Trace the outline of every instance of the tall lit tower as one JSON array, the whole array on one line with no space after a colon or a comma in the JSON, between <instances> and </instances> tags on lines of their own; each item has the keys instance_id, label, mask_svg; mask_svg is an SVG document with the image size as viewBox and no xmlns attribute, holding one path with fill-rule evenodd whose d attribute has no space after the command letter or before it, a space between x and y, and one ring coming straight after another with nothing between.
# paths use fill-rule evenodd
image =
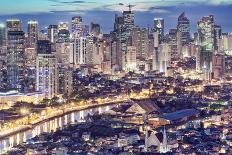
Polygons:
<instances>
[{"instance_id":1,"label":"tall lit tower","mask_svg":"<svg viewBox=\"0 0 232 155\"><path fill-rule=\"evenodd\" d=\"M6 38L6 29L5 25L0 23L0 46L3 46L5 42Z\"/></svg>"},{"instance_id":2,"label":"tall lit tower","mask_svg":"<svg viewBox=\"0 0 232 155\"><path fill-rule=\"evenodd\" d=\"M123 11L123 16L124 24L127 30L132 30L132 29L134 26L134 14L131 10L129 11Z\"/></svg>"},{"instance_id":3,"label":"tall lit tower","mask_svg":"<svg viewBox=\"0 0 232 155\"><path fill-rule=\"evenodd\" d=\"M215 51L218 51L220 47L220 41L222 38L222 30L221 26L217 25L215 25L214 28L214 47Z\"/></svg>"},{"instance_id":4,"label":"tall lit tower","mask_svg":"<svg viewBox=\"0 0 232 155\"><path fill-rule=\"evenodd\" d=\"M158 32L159 38L159 43L164 36L164 19L162 18L154 18L154 32Z\"/></svg>"},{"instance_id":5,"label":"tall lit tower","mask_svg":"<svg viewBox=\"0 0 232 155\"><path fill-rule=\"evenodd\" d=\"M185 12L183 12L178 18L178 22L177 29L181 34L180 33L181 37L181 41L182 45L183 45L187 44L190 40L190 20L185 16Z\"/></svg>"},{"instance_id":6,"label":"tall lit tower","mask_svg":"<svg viewBox=\"0 0 232 155\"><path fill-rule=\"evenodd\" d=\"M200 56L199 66L201 71L204 73L204 79L210 80L209 79L211 78L212 68L212 58L214 51L214 16L212 15L211 15L203 17L199 22L198 20L198 26L199 42L201 47Z\"/></svg>"},{"instance_id":7,"label":"tall lit tower","mask_svg":"<svg viewBox=\"0 0 232 155\"><path fill-rule=\"evenodd\" d=\"M28 46L31 47L35 47L38 39L38 22L33 20L29 20L31 21L28 21Z\"/></svg>"},{"instance_id":8,"label":"tall lit tower","mask_svg":"<svg viewBox=\"0 0 232 155\"><path fill-rule=\"evenodd\" d=\"M83 34L83 24L82 17L80 16L75 16L73 17L72 18L72 34L74 37L78 37L77 38L82 36Z\"/></svg>"},{"instance_id":9,"label":"tall lit tower","mask_svg":"<svg viewBox=\"0 0 232 155\"><path fill-rule=\"evenodd\" d=\"M48 30L48 37L51 43L56 43L56 42L58 39L58 25L49 25Z\"/></svg>"},{"instance_id":10,"label":"tall lit tower","mask_svg":"<svg viewBox=\"0 0 232 155\"><path fill-rule=\"evenodd\" d=\"M44 94L46 98L50 99L57 95L58 88L58 84L57 61L54 54L38 54L36 62L36 68L37 72L36 79L36 90L41 92Z\"/></svg>"},{"instance_id":11,"label":"tall lit tower","mask_svg":"<svg viewBox=\"0 0 232 155\"><path fill-rule=\"evenodd\" d=\"M11 89L16 89L22 91L23 89L24 72L25 60L25 35L23 31L21 31L21 21L16 19L17 20L7 20L7 74L8 88Z\"/></svg>"},{"instance_id":12,"label":"tall lit tower","mask_svg":"<svg viewBox=\"0 0 232 155\"><path fill-rule=\"evenodd\" d=\"M7 23L7 32L10 31L21 31L22 29L22 24L21 20L17 19L8 19L6 23Z\"/></svg>"}]
</instances>

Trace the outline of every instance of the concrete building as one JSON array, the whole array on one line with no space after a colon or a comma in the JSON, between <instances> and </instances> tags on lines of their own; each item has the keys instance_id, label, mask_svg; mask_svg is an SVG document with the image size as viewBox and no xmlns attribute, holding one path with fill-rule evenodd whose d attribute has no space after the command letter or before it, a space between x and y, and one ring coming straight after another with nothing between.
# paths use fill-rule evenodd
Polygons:
<instances>
[{"instance_id":1,"label":"concrete building","mask_svg":"<svg viewBox=\"0 0 232 155\"><path fill-rule=\"evenodd\" d=\"M37 69L36 84L36 90L43 93L44 94L46 98L50 99L57 95L58 91L58 81L57 60L54 54L38 54L37 58L36 71Z\"/></svg>"},{"instance_id":2,"label":"concrete building","mask_svg":"<svg viewBox=\"0 0 232 155\"><path fill-rule=\"evenodd\" d=\"M27 46L32 48L36 48L38 37L38 22L33 20L29 20L31 21L28 21L28 37Z\"/></svg>"}]
</instances>

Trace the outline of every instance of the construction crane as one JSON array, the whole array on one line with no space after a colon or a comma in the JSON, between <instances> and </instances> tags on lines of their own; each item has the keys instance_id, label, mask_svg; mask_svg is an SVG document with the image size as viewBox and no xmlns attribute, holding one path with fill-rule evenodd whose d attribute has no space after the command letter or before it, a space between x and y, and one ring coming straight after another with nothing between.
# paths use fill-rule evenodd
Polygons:
<instances>
[{"instance_id":1,"label":"construction crane","mask_svg":"<svg viewBox=\"0 0 232 155\"><path fill-rule=\"evenodd\" d=\"M136 6L137 5L133 5L129 4L130 5L125 6L129 8L129 11L132 11L132 8ZM123 6L125 4L122 3L117 4Z\"/></svg>"},{"instance_id":2,"label":"construction crane","mask_svg":"<svg viewBox=\"0 0 232 155\"><path fill-rule=\"evenodd\" d=\"M131 11L133 7L137 6L136 5L132 5L130 4L126 6L130 9L128 10Z\"/></svg>"}]
</instances>

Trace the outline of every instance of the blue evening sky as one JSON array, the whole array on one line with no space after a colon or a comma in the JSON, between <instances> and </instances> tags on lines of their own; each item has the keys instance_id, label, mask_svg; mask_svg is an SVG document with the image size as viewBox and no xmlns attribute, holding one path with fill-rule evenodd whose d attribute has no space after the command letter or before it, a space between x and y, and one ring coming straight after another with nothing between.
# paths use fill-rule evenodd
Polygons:
<instances>
[{"instance_id":1,"label":"blue evening sky","mask_svg":"<svg viewBox=\"0 0 232 155\"><path fill-rule=\"evenodd\" d=\"M116 13L120 14L123 10L127 10L126 5L131 4L136 5L133 9L135 12L135 20L136 24L143 27L147 27L148 25L153 26L153 18L157 17L161 17L165 19L165 27L166 31L171 28L175 28L176 26L178 16L184 11L191 21L191 28L193 33L196 29L196 24L199 19L203 16L211 14L214 14L217 24L222 26L224 32L232 32L232 22L231 18L232 10L232 0L0 0L0 22L5 22L6 19L11 18L17 18L22 19L25 27L27 21L31 19L38 20L41 29L46 26L50 24L56 24L61 21L66 21L71 22L71 17L75 15L82 15L85 24L89 24L91 21L97 23L101 24L103 32L108 32L113 29L114 14Z\"/></svg>"}]
</instances>

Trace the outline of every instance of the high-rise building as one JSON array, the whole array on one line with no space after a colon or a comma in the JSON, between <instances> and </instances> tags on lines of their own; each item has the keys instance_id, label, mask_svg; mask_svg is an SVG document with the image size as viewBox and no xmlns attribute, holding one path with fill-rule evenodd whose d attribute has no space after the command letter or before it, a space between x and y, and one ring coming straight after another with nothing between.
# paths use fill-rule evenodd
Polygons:
<instances>
[{"instance_id":1,"label":"high-rise building","mask_svg":"<svg viewBox=\"0 0 232 155\"><path fill-rule=\"evenodd\" d=\"M154 32L158 32L159 36L159 43L161 40L164 36L164 19L162 18L154 18Z\"/></svg>"},{"instance_id":2,"label":"high-rise building","mask_svg":"<svg viewBox=\"0 0 232 155\"><path fill-rule=\"evenodd\" d=\"M181 39L182 45L188 44L190 40L190 20L185 16L185 12L183 12L178 18L178 22L177 29L180 33L181 31Z\"/></svg>"},{"instance_id":3,"label":"high-rise building","mask_svg":"<svg viewBox=\"0 0 232 155\"><path fill-rule=\"evenodd\" d=\"M56 42L58 39L58 25L49 25L48 30L48 37L50 42L52 43L56 43Z\"/></svg>"},{"instance_id":4,"label":"high-rise building","mask_svg":"<svg viewBox=\"0 0 232 155\"><path fill-rule=\"evenodd\" d=\"M25 35L23 31L8 31L7 34L7 75L8 85L9 89L16 89L22 91L23 91L24 70L25 68ZM18 30L16 29L9 29L12 30Z\"/></svg>"},{"instance_id":5,"label":"high-rise building","mask_svg":"<svg viewBox=\"0 0 232 155\"><path fill-rule=\"evenodd\" d=\"M200 56L200 69L203 73L203 78L207 80L209 80L211 79L212 67L212 59L214 52L214 16L212 15L211 15L203 17L199 22L198 20L198 26L199 42L201 47Z\"/></svg>"},{"instance_id":6,"label":"high-rise building","mask_svg":"<svg viewBox=\"0 0 232 155\"><path fill-rule=\"evenodd\" d=\"M59 32L61 30L69 30L69 27L68 22L59 22L58 27Z\"/></svg>"},{"instance_id":7,"label":"high-rise building","mask_svg":"<svg viewBox=\"0 0 232 155\"><path fill-rule=\"evenodd\" d=\"M214 28L214 47L215 51L218 51L220 48L220 41L222 38L222 31L221 26L217 25L215 25Z\"/></svg>"},{"instance_id":8,"label":"high-rise building","mask_svg":"<svg viewBox=\"0 0 232 155\"><path fill-rule=\"evenodd\" d=\"M99 24L94 24L96 23L91 22L90 27L90 34L91 34L96 37L101 33L101 29Z\"/></svg>"},{"instance_id":9,"label":"high-rise building","mask_svg":"<svg viewBox=\"0 0 232 155\"><path fill-rule=\"evenodd\" d=\"M137 70L136 57L136 47L134 46L129 46L127 47L126 60L126 71L135 71Z\"/></svg>"},{"instance_id":10,"label":"high-rise building","mask_svg":"<svg viewBox=\"0 0 232 155\"><path fill-rule=\"evenodd\" d=\"M48 100L49 99L50 99L57 95L58 89L58 80L57 63L57 59L56 59L54 54L38 54L36 64L36 73L37 71L36 80L36 90L42 92Z\"/></svg>"},{"instance_id":11,"label":"high-rise building","mask_svg":"<svg viewBox=\"0 0 232 155\"><path fill-rule=\"evenodd\" d=\"M51 44L49 40L38 40L37 45L37 54L51 54L52 52L52 48Z\"/></svg>"},{"instance_id":12,"label":"high-rise building","mask_svg":"<svg viewBox=\"0 0 232 155\"><path fill-rule=\"evenodd\" d=\"M220 43L220 50L225 51L231 51L232 49L232 34L225 33L223 34L222 35Z\"/></svg>"},{"instance_id":13,"label":"high-rise building","mask_svg":"<svg viewBox=\"0 0 232 155\"><path fill-rule=\"evenodd\" d=\"M29 20L31 21L28 21L28 46L30 47L34 47L34 49L37 43L38 37L38 22L33 20Z\"/></svg>"},{"instance_id":14,"label":"high-rise building","mask_svg":"<svg viewBox=\"0 0 232 155\"><path fill-rule=\"evenodd\" d=\"M223 76L225 72L225 56L222 54L217 54L213 56L213 78L217 79L221 79Z\"/></svg>"},{"instance_id":15,"label":"high-rise building","mask_svg":"<svg viewBox=\"0 0 232 155\"><path fill-rule=\"evenodd\" d=\"M68 23L66 22L60 22L58 26L59 31L58 32L58 38L57 42L61 43L64 42L70 42L70 33L68 29Z\"/></svg>"},{"instance_id":16,"label":"high-rise building","mask_svg":"<svg viewBox=\"0 0 232 155\"><path fill-rule=\"evenodd\" d=\"M60 29L62 30L59 30L58 34L58 38L57 42L62 43L66 42L70 42L70 34L69 30L64 29Z\"/></svg>"},{"instance_id":17,"label":"high-rise building","mask_svg":"<svg viewBox=\"0 0 232 155\"><path fill-rule=\"evenodd\" d=\"M117 16L119 15L115 14L115 18L114 27L114 31L119 32L121 28L122 24L123 26L124 21L122 16Z\"/></svg>"},{"instance_id":18,"label":"high-rise building","mask_svg":"<svg viewBox=\"0 0 232 155\"><path fill-rule=\"evenodd\" d=\"M86 64L86 58L87 60L86 55L86 51L87 53L86 48L86 37L81 37L77 39L76 40L74 47L74 48L76 52L76 57L77 61L76 59L77 64L82 65L82 64Z\"/></svg>"},{"instance_id":19,"label":"high-rise building","mask_svg":"<svg viewBox=\"0 0 232 155\"><path fill-rule=\"evenodd\" d=\"M72 73L72 69L68 68L59 68L58 71L58 92L59 94L63 94L68 96L72 94L73 90L73 86L72 88L73 82Z\"/></svg>"},{"instance_id":20,"label":"high-rise building","mask_svg":"<svg viewBox=\"0 0 232 155\"><path fill-rule=\"evenodd\" d=\"M56 46L55 54L57 59L57 63L62 67L67 67L71 64L74 64L74 61L76 57L75 53L74 55L73 43L67 43L61 42L63 43L56 43L55 48Z\"/></svg>"},{"instance_id":21,"label":"high-rise building","mask_svg":"<svg viewBox=\"0 0 232 155\"><path fill-rule=\"evenodd\" d=\"M77 38L83 36L83 24L82 17L80 16L76 16L72 17L72 34L74 38L76 37Z\"/></svg>"},{"instance_id":22,"label":"high-rise building","mask_svg":"<svg viewBox=\"0 0 232 155\"><path fill-rule=\"evenodd\" d=\"M159 70L160 72L164 72L166 76L167 72L167 70L170 64L171 58L171 47L168 43L164 43L160 45L160 50L158 54L158 64Z\"/></svg>"},{"instance_id":23,"label":"high-rise building","mask_svg":"<svg viewBox=\"0 0 232 155\"><path fill-rule=\"evenodd\" d=\"M22 29L22 24L21 20L17 19L8 19L6 23L8 24L6 24L7 26L7 32L10 31L21 31Z\"/></svg>"},{"instance_id":24,"label":"high-rise building","mask_svg":"<svg viewBox=\"0 0 232 155\"><path fill-rule=\"evenodd\" d=\"M0 23L0 46L1 46L5 45L6 39L6 29L5 25Z\"/></svg>"},{"instance_id":25,"label":"high-rise building","mask_svg":"<svg viewBox=\"0 0 232 155\"><path fill-rule=\"evenodd\" d=\"M6 60L7 52L7 47L5 46L0 46L0 90L6 90L7 88L7 65L6 67L7 60L6 62L7 58Z\"/></svg>"},{"instance_id":26,"label":"high-rise building","mask_svg":"<svg viewBox=\"0 0 232 155\"><path fill-rule=\"evenodd\" d=\"M126 28L126 29L131 31L134 26L134 13L131 11L123 11L123 22Z\"/></svg>"}]
</instances>

